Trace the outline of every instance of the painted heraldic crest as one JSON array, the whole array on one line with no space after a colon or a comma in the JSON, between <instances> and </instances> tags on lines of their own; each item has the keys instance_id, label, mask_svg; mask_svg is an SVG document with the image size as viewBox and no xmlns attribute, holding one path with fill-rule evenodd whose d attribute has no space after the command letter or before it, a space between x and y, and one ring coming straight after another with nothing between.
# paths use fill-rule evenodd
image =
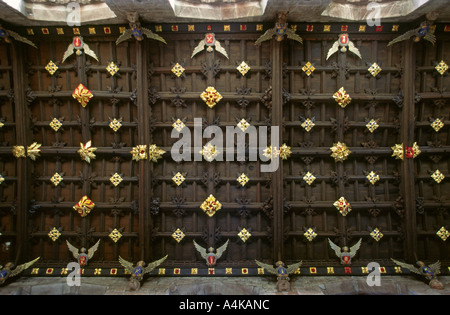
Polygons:
<instances>
[{"instance_id":1,"label":"painted heraldic crest","mask_svg":"<svg viewBox=\"0 0 450 315\"><path fill-rule=\"evenodd\" d=\"M100 243L100 239L99 239L96 244L95 244L90 248L89 249L87 253L86 252L86 248L81 248L79 249L74 246L68 241L66 240L67 245L73 256L77 260L81 267L85 266L88 262L93 256L96 251L97 250Z\"/></svg>"},{"instance_id":2,"label":"painted heraldic crest","mask_svg":"<svg viewBox=\"0 0 450 315\"><path fill-rule=\"evenodd\" d=\"M216 51L217 51L223 55L228 59L229 59L228 55L225 49L221 44L215 37L215 33L207 33L206 35L205 33L205 38L199 42L199 44L195 47L191 56L191 59L197 54L205 49L205 45L207 48L206 47L207 52L211 52L213 51L213 47L215 47Z\"/></svg>"},{"instance_id":3,"label":"painted heraldic crest","mask_svg":"<svg viewBox=\"0 0 450 315\"><path fill-rule=\"evenodd\" d=\"M219 258L222 256L226 249L229 242L229 240L226 241L223 245L218 248L217 249L215 253L214 252L214 248L212 247L209 248L209 252L207 252L206 248L204 248L197 244L194 239L193 243L195 247L200 254L202 258L206 259L206 264L209 266L214 266Z\"/></svg>"},{"instance_id":4,"label":"painted heraldic crest","mask_svg":"<svg viewBox=\"0 0 450 315\"><path fill-rule=\"evenodd\" d=\"M333 250L335 252L336 256L340 258L341 262L341 264L351 264L351 259L355 256L361 245L361 243L362 239L361 239L354 245L349 248L346 246L342 247L342 248L337 245L334 243L329 239L328 239L330 246Z\"/></svg>"},{"instance_id":5,"label":"painted heraldic crest","mask_svg":"<svg viewBox=\"0 0 450 315\"><path fill-rule=\"evenodd\" d=\"M352 41L350 41L347 33L342 33L344 34L340 34L338 40L334 42L332 46L329 50L327 54L326 60L328 60L330 56L337 52L340 46L340 48L341 52L345 52L348 50L347 49L351 52L355 54L360 58L362 59L361 53L360 52L358 48L356 48L356 47Z\"/></svg>"}]
</instances>

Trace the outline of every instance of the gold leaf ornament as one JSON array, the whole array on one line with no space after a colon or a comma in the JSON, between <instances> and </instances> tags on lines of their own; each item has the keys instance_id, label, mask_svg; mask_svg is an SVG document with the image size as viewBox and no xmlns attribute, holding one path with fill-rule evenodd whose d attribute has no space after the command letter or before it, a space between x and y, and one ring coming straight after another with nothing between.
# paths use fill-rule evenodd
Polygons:
<instances>
[{"instance_id":1,"label":"gold leaf ornament","mask_svg":"<svg viewBox=\"0 0 450 315\"><path fill-rule=\"evenodd\" d=\"M95 159L96 155L94 153L97 149L96 147L92 147L92 144L90 139L86 144L80 143L80 149L77 151L80 155L82 159L89 163L90 163L91 159Z\"/></svg>"},{"instance_id":2,"label":"gold leaf ornament","mask_svg":"<svg viewBox=\"0 0 450 315\"><path fill-rule=\"evenodd\" d=\"M205 91L201 93L200 98L211 108L213 108L222 98L222 96L214 87L210 86L208 87L207 87Z\"/></svg>"},{"instance_id":3,"label":"gold leaf ornament","mask_svg":"<svg viewBox=\"0 0 450 315\"><path fill-rule=\"evenodd\" d=\"M268 146L269 147L265 147L267 148L263 150L263 155L267 158L271 160L279 156L280 152L276 147L272 146Z\"/></svg>"},{"instance_id":4,"label":"gold leaf ornament","mask_svg":"<svg viewBox=\"0 0 450 315\"><path fill-rule=\"evenodd\" d=\"M163 154L166 152L154 144L153 144L149 146L149 153L148 157L152 162L156 163L158 159L161 159Z\"/></svg>"},{"instance_id":5,"label":"gold leaf ornament","mask_svg":"<svg viewBox=\"0 0 450 315\"><path fill-rule=\"evenodd\" d=\"M344 108L351 102L351 98L349 94L347 93L343 87L341 87L333 96L333 97L338 104L343 108Z\"/></svg>"},{"instance_id":6,"label":"gold leaf ornament","mask_svg":"<svg viewBox=\"0 0 450 315\"><path fill-rule=\"evenodd\" d=\"M246 184L249 180L248 176L244 173L243 173L236 179L242 187L246 185Z\"/></svg>"},{"instance_id":7,"label":"gold leaf ornament","mask_svg":"<svg viewBox=\"0 0 450 315\"><path fill-rule=\"evenodd\" d=\"M392 156L396 158L397 159L401 159L402 161L404 157L403 153L403 144L395 144L395 145L391 147L391 148L393 152Z\"/></svg>"},{"instance_id":8,"label":"gold leaf ornament","mask_svg":"<svg viewBox=\"0 0 450 315\"><path fill-rule=\"evenodd\" d=\"M137 145L135 148L134 146L130 152L132 155L132 160L138 161L147 158L147 145Z\"/></svg>"},{"instance_id":9,"label":"gold leaf ornament","mask_svg":"<svg viewBox=\"0 0 450 315\"><path fill-rule=\"evenodd\" d=\"M251 237L251 233L245 228L243 228L237 235L240 237L243 242L245 242Z\"/></svg>"},{"instance_id":10,"label":"gold leaf ornament","mask_svg":"<svg viewBox=\"0 0 450 315\"><path fill-rule=\"evenodd\" d=\"M185 181L185 177L179 172L178 172L172 177L172 181L178 186L179 186Z\"/></svg>"},{"instance_id":11,"label":"gold leaf ornament","mask_svg":"<svg viewBox=\"0 0 450 315\"><path fill-rule=\"evenodd\" d=\"M106 68L106 69L109 73L112 77L113 76L119 71L119 67L112 61L111 61Z\"/></svg>"},{"instance_id":12,"label":"gold leaf ornament","mask_svg":"<svg viewBox=\"0 0 450 315\"><path fill-rule=\"evenodd\" d=\"M185 237L185 233L181 230L178 228L173 232L172 236L178 243Z\"/></svg>"},{"instance_id":13,"label":"gold leaf ornament","mask_svg":"<svg viewBox=\"0 0 450 315\"><path fill-rule=\"evenodd\" d=\"M172 68L171 70L173 74L174 73L177 77L179 77L184 73L185 69L178 63L176 63Z\"/></svg>"},{"instance_id":14,"label":"gold leaf ornament","mask_svg":"<svg viewBox=\"0 0 450 315\"><path fill-rule=\"evenodd\" d=\"M340 213L344 216L345 216L352 210L351 207L350 203L343 197L340 197L338 200L333 203L333 204Z\"/></svg>"},{"instance_id":15,"label":"gold leaf ornament","mask_svg":"<svg viewBox=\"0 0 450 315\"><path fill-rule=\"evenodd\" d=\"M430 125L437 133L443 126L444 128L444 123L438 118L436 118Z\"/></svg>"},{"instance_id":16,"label":"gold leaf ornament","mask_svg":"<svg viewBox=\"0 0 450 315\"><path fill-rule=\"evenodd\" d=\"M312 173L308 171L303 177L303 180L309 185L310 185L314 182L316 178Z\"/></svg>"},{"instance_id":17,"label":"gold leaf ornament","mask_svg":"<svg viewBox=\"0 0 450 315\"><path fill-rule=\"evenodd\" d=\"M123 179L117 172L110 177L110 181L116 188L123 180Z\"/></svg>"},{"instance_id":18,"label":"gold leaf ornament","mask_svg":"<svg viewBox=\"0 0 450 315\"><path fill-rule=\"evenodd\" d=\"M62 126L62 122L56 118L52 118L54 119L49 123L49 125L55 132L59 130Z\"/></svg>"},{"instance_id":19,"label":"gold leaf ornament","mask_svg":"<svg viewBox=\"0 0 450 315\"><path fill-rule=\"evenodd\" d=\"M379 127L378 122L377 120L372 119L366 124L366 128L372 133Z\"/></svg>"},{"instance_id":20,"label":"gold leaf ornament","mask_svg":"<svg viewBox=\"0 0 450 315\"><path fill-rule=\"evenodd\" d=\"M48 234L48 235L53 242L54 242L59 238L61 234L59 230L55 227L53 227Z\"/></svg>"},{"instance_id":21,"label":"gold leaf ornament","mask_svg":"<svg viewBox=\"0 0 450 315\"><path fill-rule=\"evenodd\" d=\"M378 242L379 241L380 241L383 236L384 236L378 228L375 228L370 234L371 237Z\"/></svg>"},{"instance_id":22,"label":"gold leaf ornament","mask_svg":"<svg viewBox=\"0 0 450 315\"><path fill-rule=\"evenodd\" d=\"M219 150L217 150L215 145L212 145L209 141L202 149L200 152L202 154L206 161L211 162L220 154Z\"/></svg>"},{"instance_id":23,"label":"gold leaf ornament","mask_svg":"<svg viewBox=\"0 0 450 315\"><path fill-rule=\"evenodd\" d=\"M52 61L50 60L48 64L45 66L45 70L46 70L51 74L49 75L53 75L58 69L58 66Z\"/></svg>"},{"instance_id":24,"label":"gold leaf ornament","mask_svg":"<svg viewBox=\"0 0 450 315\"><path fill-rule=\"evenodd\" d=\"M37 160L35 159L40 156L40 150L41 144L39 144L36 142L34 142L34 143L27 147L27 156L29 156L33 161Z\"/></svg>"},{"instance_id":25,"label":"gold leaf ornament","mask_svg":"<svg viewBox=\"0 0 450 315\"><path fill-rule=\"evenodd\" d=\"M122 236L122 235L119 230L118 231L115 227L114 230L111 231L109 235L112 241L113 240L116 244Z\"/></svg>"},{"instance_id":26,"label":"gold leaf ornament","mask_svg":"<svg viewBox=\"0 0 450 315\"><path fill-rule=\"evenodd\" d=\"M172 125L172 126L176 131L181 132L185 126L184 122L178 118Z\"/></svg>"},{"instance_id":27,"label":"gold leaf ornament","mask_svg":"<svg viewBox=\"0 0 450 315\"><path fill-rule=\"evenodd\" d=\"M75 99L84 107L85 107L93 96L93 95L90 90L86 88L83 84L80 83L77 88L73 91L72 95L74 99Z\"/></svg>"},{"instance_id":28,"label":"gold leaf ornament","mask_svg":"<svg viewBox=\"0 0 450 315\"><path fill-rule=\"evenodd\" d=\"M117 119L115 118L111 120L110 121L109 127L115 132L116 132L121 128L122 124L121 121L122 123L122 118Z\"/></svg>"},{"instance_id":29,"label":"gold leaf ornament","mask_svg":"<svg viewBox=\"0 0 450 315\"><path fill-rule=\"evenodd\" d=\"M242 76L246 76L244 75L251 69L249 65L243 61L242 61L240 65L236 68Z\"/></svg>"},{"instance_id":30,"label":"gold leaf ornament","mask_svg":"<svg viewBox=\"0 0 450 315\"><path fill-rule=\"evenodd\" d=\"M56 172L50 179L50 180L54 185L55 187L59 185L59 184L63 179L64 178L60 174Z\"/></svg>"},{"instance_id":31,"label":"gold leaf ornament","mask_svg":"<svg viewBox=\"0 0 450 315\"><path fill-rule=\"evenodd\" d=\"M351 152L348 148L345 143L342 143L338 141L338 142L333 145L330 149L332 152L331 156L335 159L335 162L342 162L347 159Z\"/></svg>"},{"instance_id":32,"label":"gold leaf ornament","mask_svg":"<svg viewBox=\"0 0 450 315\"><path fill-rule=\"evenodd\" d=\"M250 127L250 123L248 123L243 117L236 126L244 132Z\"/></svg>"},{"instance_id":33,"label":"gold leaf ornament","mask_svg":"<svg viewBox=\"0 0 450 315\"><path fill-rule=\"evenodd\" d=\"M305 236L307 240L311 242L317 235L317 233L311 228L309 228L305 231L304 236Z\"/></svg>"},{"instance_id":34,"label":"gold leaf ornament","mask_svg":"<svg viewBox=\"0 0 450 315\"><path fill-rule=\"evenodd\" d=\"M376 172L371 171L366 177L371 184L374 185L375 185L376 182L380 179L378 174L374 173Z\"/></svg>"},{"instance_id":35,"label":"gold leaf ornament","mask_svg":"<svg viewBox=\"0 0 450 315\"><path fill-rule=\"evenodd\" d=\"M380 66L375 62L368 68L369 73L374 77L376 77L381 71L382 70Z\"/></svg>"},{"instance_id":36,"label":"gold leaf ornament","mask_svg":"<svg viewBox=\"0 0 450 315\"><path fill-rule=\"evenodd\" d=\"M448 66L442 59L436 66L435 68L438 73L442 75L448 70Z\"/></svg>"},{"instance_id":37,"label":"gold leaf ornament","mask_svg":"<svg viewBox=\"0 0 450 315\"><path fill-rule=\"evenodd\" d=\"M437 236L440 237L443 241L447 241L445 240L450 236L450 232L444 227L441 227L441 229L439 229L436 233Z\"/></svg>"},{"instance_id":38,"label":"gold leaf ornament","mask_svg":"<svg viewBox=\"0 0 450 315\"><path fill-rule=\"evenodd\" d=\"M211 193L208 198L202 203L200 207L207 215L211 217L212 216L219 210L222 208L222 205Z\"/></svg>"},{"instance_id":39,"label":"gold leaf ornament","mask_svg":"<svg viewBox=\"0 0 450 315\"><path fill-rule=\"evenodd\" d=\"M437 169L431 176L435 182L439 183L446 177Z\"/></svg>"},{"instance_id":40,"label":"gold leaf ornament","mask_svg":"<svg viewBox=\"0 0 450 315\"><path fill-rule=\"evenodd\" d=\"M13 146L12 151L13 155L17 158L26 157L26 151L24 146Z\"/></svg>"},{"instance_id":41,"label":"gold leaf ornament","mask_svg":"<svg viewBox=\"0 0 450 315\"><path fill-rule=\"evenodd\" d=\"M286 160L290 156L292 152L291 151L291 147L286 145L287 144L284 144L280 147L279 152L279 156L284 160Z\"/></svg>"},{"instance_id":42,"label":"gold leaf ornament","mask_svg":"<svg viewBox=\"0 0 450 315\"><path fill-rule=\"evenodd\" d=\"M314 121L309 118L308 118L304 120L301 125L308 133L315 125Z\"/></svg>"},{"instance_id":43,"label":"gold leaf ornament","mask_svg":"<svg viewBox=\"0 0 450 315\"><path fill-rule=\"evenodd\" d=\"M77 204L73 206L73 209L79 213L81 217L85 217L86 216L94 209L95 205L86 195L84 196L83 196Z\"/></svg>"},{"instance_id":44,"label":"gold leaf ornament","mask_svg":"<svg viewBox=\"0 0 450 315\"><path fill-rule=\"evenodd\" d=\"M314 72L315 68L309 61L302 67L302 69L305 73L308 77L309 76Z\"/></svg>"}]
</instances>

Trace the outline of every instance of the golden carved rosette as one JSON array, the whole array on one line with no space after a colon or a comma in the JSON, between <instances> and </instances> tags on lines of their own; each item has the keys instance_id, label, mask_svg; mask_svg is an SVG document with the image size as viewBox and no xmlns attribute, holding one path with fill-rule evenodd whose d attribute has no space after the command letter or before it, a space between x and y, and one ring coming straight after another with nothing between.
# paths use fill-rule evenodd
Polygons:
<instances>
[{"instance_id":1,"label":"golden carved rosette","mask_svg":"<svg viewBox=\"0 0 450 315\"><path fill-rule=\"evenodd\" d=\"M86 195L84 196L83 196L77 204L73 206L73 209L79 213L81 217L85 217L86 216L92 211L95 206L95 205Z\"/></svg>"},{"instance_id":2,"label":"golden carved rosette","mask_svg":"<svg viewBox=\"0 0 450 315\"><path fill-rule=\"evenodd\" d=\"M72 95L74 99L75 99L85 108L89 101L93 96L93 95L90 90L86 88L83 84L80 83L77 88L73 91Z\"/></svg>"},{"instance_id":3,"label":"golden carved rosette","mask_svg":"<svg viewBox=\"0 0 450 315\"><path fill-rule=\"evenodd\" d=\"M342 143L338 141L338 142L333 145L330 149L332 152L331 156L335 159L336 162L342 162L347 159L351 152L348 148L345 143Z\"/></svg>"},{"instance_id":4,"label":"golden carved rosette","mask_svg":"<svg viewBox=\"0 0 450 315\"><path fill-rule=\"evenodd\" d=\"M91 159L95 159L96 155L94 153L97 149L96 147L92 147L92 144L90 139L86 144L80 143L80 149L77 151L80 155L82 159L89 163L90 163Z\"/></svg>"},{"instance_id":5,"label":"golden carved rosette","mask_svg":"<svg viewBox=\"0 0 450 315\"><path fill-rule=\"evenodd\" d=\"M333 97L338 104L343 108L344 108L351 102L351 98L349 94L347 93L343 87L341 87L333 96Z\"/></svg>"},{"instance_id":6,"label":"golden carved rosette","mask_svg":"<svg viewBox=\"0 0 450 315\"><path fill-rule=\"evenodd\" d=\"M132 155L132 160L138 161L147 158L147 145L137 145L135 148L134 146L130 152Z\"/></svg>"},{"instance_id":7,"label":"golden carved rosette","mask_svg":"<svg viewBox=\"0 0 450 315\"><path fill-rule=\"evenodd\" d=\"M148 157L151 161L156 163L158 159L161 159L163 154L166 152L154 144L150 145L149 146L149 153Z\"/></svg>"},{"instance_id":8,"label":"golden carved rosette","mask_svg":"<svg viewBox=\"0 0 450 315\"><path fill-rule=\"evenodd\" d=\"M203 101L211 108L213 108L222 98L221 94L213 87L210 86L206 88L206 89L200 96Z\"/></svg>"},{"instance_id":9,"label":"golden carved rosette","mask_svg":"<svg viewBox=\"0 0 450 315\"><path fill-rule=\"evenodd\" d=\"M200 207L207 215L211 217L212 216L219 210L222 208L222 205L211 193L208 198L202 203Z\"/></svg>"}]
</instances>

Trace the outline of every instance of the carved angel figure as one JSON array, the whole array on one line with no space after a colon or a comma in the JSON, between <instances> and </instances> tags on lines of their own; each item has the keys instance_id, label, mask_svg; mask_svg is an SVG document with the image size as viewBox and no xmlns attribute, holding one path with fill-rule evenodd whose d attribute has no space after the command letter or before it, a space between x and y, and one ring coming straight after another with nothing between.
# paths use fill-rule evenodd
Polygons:
<instances>
[{"instance_id":1,"label":"carved angel figure","mask_svg":"<svg viewBox=\"0 0 450 315\"><path fill-rule=\"evenodd\" d=\"M94 51L90 49L88 45L84 42L82 37L80 36L74 36L72 42L68 47L64 54L62 61L63 62L71 55L73 54L75 49L77 55L81 55L82 51L93 58L97 61L98 61L98 59Z\"/></svg>"},{"instance_id":2,"label":"carved angel figure","mask_svg":"<svg viewBox=\"0 0 450 315\"><path fill-rule=\"evenodd\" d=\"M330 239L328 239L330 246L336 254L336 256L340 258L342 264L346 265L350 265L351 264L351 260L356 254L360 247L362 239L359 240L356 244L349 248L346 246L342 247L342 249L337 245L333 243Z\"/></svg>"},{"instance_id":3,"label":"carved angel figure","mask_svg":"<svg viewBox=\"0 0 450 315\"><path fill-rule=\"evenodd\" d=\"M214 253L214 248L212 247L209 248L209 253L207 253L207 250L199 245L194 240L193 242L195 247L197 250L206 261L207 266L211 267L215 265L217 260L222 256L227 247L229 240L228 240L221 246L216 250L216 253Z\"/></svg>"},{"instance_id":4,"label":"carved angel figure","mask_svg":"<svg viewBox=\"0 0 450 315\"><path fill-rule=\"evenodd\" d=\"M340 47L341 52L346 52L348 47L349 51L355 54L360 58L362 58L361 54L358 48L356 48L356 47L352 41L350 41L347 33L344 33L339 35L339 37L337 41L333 43L332 47L328 51L326 60L328 60L331 55L338 51L339 47Z\"/></svg>"},{"instance_id":5,"label":"carved angel figure","mask_svg":"<svg viewBox=\"0 0 450 315\"><path fill-rule=\"evenodd\" d=\"M74 258L77 259L78 264L79 263L80 267L82 267L86 266L88 262L93 256L96 251L97 250L100 243L100 239L99 239L96 244L91 247L86 254L86 248L82 247L83 248L79 249L73 246L70 242L66 240L67 245L69 249L72 253Z\"/></svg>"},{"instance_id":6,"label":"carved angel figure","mask_svg":"<svg viewBox=\"0 0 450 315\"><path fill-rule=\"evenodd\" d=\"M41 258L39 257L35 259L26 263L19 265L13 270L11 269L15 266L12 262L8 262L4 267L0 265L0 285L4 284L7 279L9 278L17 275L28 268L32 265L38 260Z\"/></svg>"},{"instance_id":7,"label":"carved angel figure","mask_svg":"<svg viewBox=\"0 0 450 315\"><path fill-rule=\"evenodd\" d=\"M29 45L35 48L37 48L35 44L26 38L11 30L8 30L4 29L0 24L0 38L2 39L7 43L11 43L11 38L13 38L18 41L20 41Z\"/></svg>"},{"instance_id":8,"label":"carved angel figure","mask_svg":"<svg viewBox=\"0 0 450 315\"><path fill-rule=\"evenodd\" d=\"M154 33L150 30L144 27L142 27L139 21L139 16L138 12L127 12L127 20L128 18L130 28L125 30L119 37L116 41L116 45L133 37L138 41L142 41L144 39L144 35L151 39L154 39L162 42L165 44L167 44L165 40L160 36Z\"/></svg>"},{"instance_id":9,"label":"carved angel figure","mask_svg":"<svg viewBox=\"0 0 450 315\"><path fill-rule=\"evenodd\" d=\"M133 36L134 36L136 40L141 41L144 39L144 35L151 39L154 39L162 42L165 44L167 44L163 37L160 36L154 33L150 30L148 28L142 27L140 23L136 22L137 23L130 23L130 28L125 30L119 37L116 41L116 45L120 44L120 43L129 39Z\"/></svg>"},{"instance_id":10,"label":"carved angel figure","mask_svg":"<svg viewBox=\"0 0 450 315\"><path fill-rule=\"evenodd\" d=\"M436 37L434 34L434 30L433 26L434 22L438 17L440 13L439 9L429 12L425 15L426 20L421 23L419 27L408 31L389 42L387 46L390 46L395 43L413 38L414 42L418 42L423 39L428 41L434 45L436 41Z\"/></svg>"},{"instance_id":11,"label":"carved angel figure","mask_svg":"<svg viewBox=\"0 0 450 315\"><path fill-rule=\"evenodd\" d=\"M302 261L296 263L285 267L282 261L276 261L276 268L271 265L263 263L255 259L256 264L265 269L269 272L277 275L277 291L290 291L289 275L295 272L301 265Z\"/></svg>"},{"instance_id":12,"label":"carved angel figure","mask_svg":"<svg viewBox=\"0 0 450 315\"><path fill-rule=\"evenodd\" d=\"M275 24L275 27L268 30L262 35L259 37L255 43L255 45L261 44L261 42L269 40L275 35L277 41L283 41L285 34L288 39L291 39L303 43L302 38L296 34L294 30L288 27L287 18L288 12L279 12L277 15L277 20Z\"/></svg>"},{"instance_id":13,"label":"carved angel figure","mask_svg":"<svg viewBox=\"0 0 450 315\"><path fill-rule=\"evenodd\" d=\"M133 263L126 260L119 256L119 260L120 264L124 267L127 272L131 273L131 276L129 284L129 290L138 290L141 284L140 283L143 279L144 275L150 272L165 261L168 256L167 254L166 256L149 264L145 267L145 262L141 260L137 262L136 266L133 266Z\"/></svg>"},{"instance_id":14,"label":"carved angel figure","mask_svg":"<svg viewBox=\"0 0 450 315\"><path fill-rule=\"evenodd\" d=\"M441 263L439 260L434 263L430 265L426 265L423 261L417 261L416 263L418 267L416 267L413 265L398 261L391 258L392 261L399 266L407 269L414 273L425 277L425 279L429 280L429 284L432 288L440 290L444 288L443 284L437 279L437 275L440 274Z\"/></svg>"},{"instance_id":15,"label":"carved angel figure","mask_svg":"<svg viewBox=\"0 0 450 315\"><path fill-rule=\"evenodd\" d=\"M434 29L431 27L433 23L430 21L425 21L421 23L419 27L408 31L401 35L397 37L388 43L387 46L390 46L398 42L399 42L413 38L414 42L418 42L422 39L423 39L428 41L434 45L436 41L436 37L434 34Z\"/></svg>"},{"instance_id":16,"label":"carved angel figure","mask_svg":"<svg viewBox=\"0 0 450 315\"><path fill-rule=\"evenodd\" d=\"M215 37L215 33L207 33L204 39L200 41L198 45L194 48L191 58L192 58L198 53L204 50L205 44L207 47L206 51L211 52L213 51L213 46L215 47L216 51L217 51L223 55L228 59L229 59L228 55L225 49Z\"/></svg>"}]
</instances>

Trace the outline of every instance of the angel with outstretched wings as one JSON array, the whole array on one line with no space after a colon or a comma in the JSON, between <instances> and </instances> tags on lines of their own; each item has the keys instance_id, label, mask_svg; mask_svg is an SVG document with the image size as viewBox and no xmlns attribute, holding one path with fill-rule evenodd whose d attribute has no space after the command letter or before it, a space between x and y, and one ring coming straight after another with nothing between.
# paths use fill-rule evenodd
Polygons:
<instances>
[{"instance_id":1,"label":"angel with outstretched wings","mask_svg":"<svg viewBox=\"0 0 450 315\"><path fill-rule=\"evenodd\" d=\"M122 42L134 37L136 40L141 41L144 39L144 35L148 38L160 41L164 43L165 44L167 44L163 37L159 35L154 33L150 30L147 28L141 26L139 22L135 23L130 23L130 28L125 30L119 37L116 41L116 45L120 44Z\"/></svg>"},{"instance_id":2,"label":"angel with outstretched wings","mask_svg":"<svg viewBox=\"0 0 450 315\"><path fill-rule=\"evenodd\" d=\"M262 35L259 37L255 43L255 45L260 45L264 41L271 40L275 35L277 41L282 41L285 35L289 39L291 39L303 43L302 38L294 32L296 31L288 27L287 18L288 12L279 12L277 15L277 20L274 27L268 30Z\"/></svg>"},{"instance_id":3,"label":"angel with outstretched wings","mask_svg":"<svg viewBox=\"0 0 450 315\"><path fill-rule=\"evenodd\" d=\"M17 275L28 268L32 265L38 260L41 258L39 257L35 259L26 263L19 265L14 269L13 270L11 269L15 266L12 262L8 262L4 267L0 266L0 285L5 283L5 281L9 278Z\"/></svg>"},{"instance_id":4,"label":"angel with outstretched wings","mask_svg":"<svg viewBox=\"0 0 450 315\"><path fill-rule=\"evenodd\" d=\"M436 37L434 34L434 29L432 28L432 24L434 24L430 21L425 21L421 23L419 27L408 31L401 35L397 37L388 43L387 46L390 46L396 43L413 38L414 42L418 42L422 39L426 40L433 44L434 45L436 41Z\"/></svg>"},{"instance_id":5,"label":"angel with outstretched wings","mask_svg":"<svg viewBox=\"0 0 450 315\"><path fill-rule=\"evenodd\" d=\"M255 259L255 261L260 267L265 269L269 272L273 274L276 274L278 280L285 279L289 280L289 275L293 273L301 266L302 262L302 261L296 263L285 267L283 262L281 261L276 262L276 268L271 265L263 263Z\"/></svg>"},{"instance_id":6,"label":"angel with outstretched wings","mask_svg":"<svg viewBox=\"0 0 450 315\"><path fill-rule=\"evenodd\" d=\"M354 245L349 248L346 246L342 247L342 248L337 245L334 243L329 239L328 239L330 246L333 250L335 252L336 256L340 258L342 264L348 265L351 264L351 260L356 254L360 247L362 239L361 239Z\"/></svg>"},{"instance_id":7,"label":"angel with outstretched wings","mask_svg":"<svg viewBox=\"0 0 450 315\"><path fill-rule=\"evenodd\" d=\"M26 38L20 35L14 31L5 29L0 25L0 38L4 40L7 43L11 43L11 38L15 39L16 40L27 44L35 48L37 48L37 46L32 42Z\"/></svg>"},{"instance_id":8,"label":"angel with outstretched wings","mask_svg":"<svg viewBox=\"0 0 450 315\"><path fill-rule=\"evenodd\" d=\"M116 45L133 37L138 41L142 41L144 38L144 34L148 38L160 41L167 45L166 40L160 36L154 33L150 30L148 28L142 27L139 21L139 12L127 12L126 16L129 22L130 28L125 30L119 37L116 41Z\"/></svg>"},{"instance_id":9,"label":"angel with outstretched wings","mask_svg":"<svg viewBox=\"0 0 450 315\"><path fill-rule=\"evenodd\" d=\"M276 287L279 292L284 291L289 291L291 287L289 280L290 280L289 276L301 267L302 261L293 264L286 267L282 261L276 261L276 268L272 265L266 264L259 261L255 259L256 264L270 273L277 275L277 282Z\"/></svg>"},{"instance_id":10,"label":"angel with outstretched wings","mask_svg":"<svg viewBox=\"0 0 450 315\"><path fill-rule=\"evenodd\" d=\"M332 46L329 50L327 54L326 60L328 60L330 56L337 52L340 46L340 48L341 52L345 52L348 50L347 49L351 52L355 54L360 58L363 59L359 50L352 41L350 41L347 33L342 33L344 34L340 34L338 40L334 42Z\"/></svg>"},{"instance_id":11,"label":"angel with outstretched wings","mask_svg":"<svg viewBox=\"0 0 450 315\"><path fill-rule=\"evenodd\" d=\"M66 240L67 245L73 256L77 260L81 267L83 267L87 265L88 261L92 258L94 254L97 250L100 243L100 239L99 239L96 244L95 244L86 252L86 248L82 247L83 248L79 249L72 245L70 242Z\"/></svg>"},{"instance_id":12,"label":"angel with outstretched wings","mask_svg":"<svg viewBox=\"0 0 450 315\"><path fill-rule=\"evenodd\" d=\"M220 53L226 57L228 59L229 59L228 55L225 49L221 44L215 37L215 33L207 33L204 39L200 41L198 45L195 47L191 56L191 59L198 53L204 50L206 45L207 47L207 52L212 52L213 50L212 46L213 47L215 47L216 51Z\"/></svg>"},{"instance_id":13,"label":"angel with outstretched wings","mask_svg":"<svg viewBox=\"0 0 450 315\"><path fill-rule=\"evenodd\" d=\"M426 265L423 261L417 261L416 263L418 267L415 267L414 265L402 262L396 260L391 258L392 261L399 266L404 268L418 275L423 276L430 281L429 285L436 289L442 289L444 288L443 284L438 281L437 276L440 273L441 263L439 260L434 263L430 265Z\"/></svg>"},{"instance_id":14,"label":"angel with outstretched wings","mask_svg":"<svg viewBox=\"0 0 450 315\"><path fill-rule=\"evenodd\" d=\"M200 254L202 258L206 259L206 264L211 267L215 265L217 260L222 256L227 247L229 240L226 241L223 245L218 248L217 249L215 253L214 252L214 248L212 247L209 248L209 252L207 252L206 248L204 248L197 244L194 239L193 243L195 247Z\"/></svg>"},{"instance_id":15,"label":"angel with outstretched wings","mask_svg":"<svg viewBox=\"0 0 450 315\"><path fill-rule=\"evenodd\" d=\"M396 43L413 38L413 42L418 42L423 39L435 45L436 41L436 37L434 34L435 30L435 26L433 26L434 22L438 17L440 13L439 9L429 12L425 16L426 20L422 22L416 29L412 29L397 37L388 43L387 46L390 46Z\"/></svg>"},{"instance_id":16,"label":"angel with outstretched wings","mask_svg":"<svg viewBox=\"0 0 450 315\"><path fill-rule=\"evenodd\" d=\"M417 262L418 268L413 265L398 261L391 258L392 261L399 266L407 269L416 274L423 276L427 279L430 280L434 278L440 273L441 263L439 260L432 264L427 266L423 263L425 262L419 261Z\"/></svg>"},{"instance_id":17,"label":"angel with outstretched wings","mask_svg":"<svg viewBox=\"0 0 450 315\"><path fill-rule=\"evenodd\" d=\"M75 52L77 55L81 55L84 50L85 55L86 54L98 61L98 58L93 50L91 50L89 46L86 44L81 36L75 36L72 41L68 46L63 56L62 62L63 62L70 56Z\"/></svg>"},{"instance_id":18,"label":"angel with outstretched wings","mask_svg":"<svg viewBox=\"0 0 450 315\"><path fill-rule=\"evenodd\" d=\"M162 264L168 256L167 254L166 256L149 264L145 267L145 262L141 260L134 266L132 262L127 261L121 257L119 255L119 260L120 264L124 267L127 272L131 273L131 277L136 279L140 281L143 277L146 274L150 272L158 266Z\"/></svg>"},{"instance_id":19,"label":"angel with outstretched wings","mask_svg":"<svg viewBox=\"0 0 450 315\"><path fill-rule=\"evenodd\" d=\"M133 263L126 260L119 256L119 260L120 264L124 267L125 271L131 274L130 282L129 286L131 290L136 290L140 288L140 283L143 279L144 275L150 272L165 261L168 256L168 255L160 259L150 263L145 267L145 262L141 260L137 262L136 266L133 265Z\"/></svg>"}]
</instances>

